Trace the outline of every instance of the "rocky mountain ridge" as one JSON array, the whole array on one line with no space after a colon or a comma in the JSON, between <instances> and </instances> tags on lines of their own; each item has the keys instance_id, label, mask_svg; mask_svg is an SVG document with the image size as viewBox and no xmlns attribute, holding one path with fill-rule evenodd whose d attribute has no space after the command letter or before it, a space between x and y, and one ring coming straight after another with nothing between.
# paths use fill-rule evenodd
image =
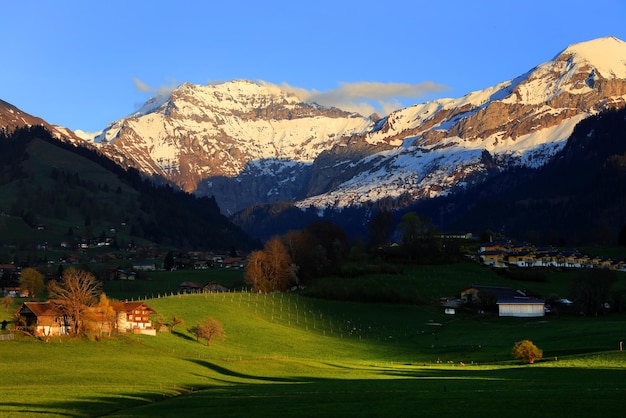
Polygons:
<instances>
[{"instance_id":1,"label":"rocky mountain ridge","mask_svg":"<svg viewBox=\"0 0 626 418\"><path fill-rule=\"evenodd\" d=\"M17 128L35 126L39 125L45 127L55 138L60 139L77 144L84 145L84 140L76 135L74 132L67 128L51 124L41 118L32 115L25 112L13 105L2 100L0 100L0 129L4 129L11 132Z\"/></svg>"},{"instance_id":2,"label":"rocky mountain ridge","mask_svg":"<svg viewBox=\"0 0 626 418\"><path fill-rule=\"evenodd\" d=\"M390 152L381 153L355 163L351 162L343 178L338 172L334 179L342 178L340 185L323 194L311 196L301 202L301 206L347 206L354 203L407 193L417 199L444 195L470 182L481 182L493 170L503 170L510 166L518 165L538 167L544 164L561 148L579 121L604 109L624 107L626 94L626 43L612 36L570 46L551 60L512 80L481 91L471 93L459 99L443 99L412 106L390 114L380 127L362 136L365 142L373 144L385 141L396 147Z\"/></svg>"},{"instance_id":3,"label":"rocky mountain ridge","mask_svg":"<svg viewBox=\"0 0 626 418\"><path fill-rule=\"evenodd\" d=\"M248 171L253 171L255 177L269 174L273 176L292 167L311 163L321 151L326 149L342 137L363 131L372 123L369 119L333 108L325 108L315 104L305 103L275 86L240 80L217 85L199 86L186 83L174 90L168 97L152 99L136 113L122 120L113 122L93 141L105 154L122 164L136 167L146 174L161 177L178 185L189 192L212 187L211 179L245 177Z\"/></svg>"}]
</instances>

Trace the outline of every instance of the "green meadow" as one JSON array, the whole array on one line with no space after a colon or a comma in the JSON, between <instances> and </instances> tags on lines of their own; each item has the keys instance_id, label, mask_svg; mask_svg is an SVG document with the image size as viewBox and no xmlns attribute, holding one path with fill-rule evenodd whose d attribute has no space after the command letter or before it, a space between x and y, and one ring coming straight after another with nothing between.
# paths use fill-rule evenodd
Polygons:
<instances>
[{"instance_id":1,"label":"green meadow","mask_svg":"<svg viewBox=\"0 0 626 418\"><path fill-rule=\"evenodd\" d=\"M152 279L164 288L163 294L150 295L146 303L168 318L175 314L186 321L171 331L152 336L131 335L95 340L52 338L49 343L17 334L15 340L0 341L0 416L129 417L190 416L355 417L404 416L437 417L456 415L470 417L585 416L624 417L626 386L626 355L619 346L626 337L626 317L616 314L594 318L563 315L527 319L468 314L445 315L440 308L431 304L380 304L322 300L295 294L256 294L243 291L219 294L177 295L165 292L166 275ZM194 339L186 329L209 315L222 322L227 338L206 343ZM521 365L510 356L513 343L528 338L544 351L543 359L532 365ZM422 291L426 298L457 286L450 272L430 271L441 276L435 289ZM567 283L559 276L548 281L557 290ZM473 267L465 268L471 277Z\"/></svg>"}]
</instances>

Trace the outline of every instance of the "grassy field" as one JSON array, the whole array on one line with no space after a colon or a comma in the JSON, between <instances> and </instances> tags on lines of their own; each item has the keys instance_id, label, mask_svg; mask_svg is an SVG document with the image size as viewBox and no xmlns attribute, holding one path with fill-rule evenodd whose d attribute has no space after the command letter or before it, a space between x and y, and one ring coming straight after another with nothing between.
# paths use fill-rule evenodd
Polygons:
<instances>
[{"instance_id":1,"label":"grassy field","mask_svg":"<svg viewBox=\"0 0 626 418\"><path fill-rule=\"evenodd\" d=\"M117 417L200 416L373 416L383 415L437 417L455 415L488 417L506 414L511 417L544 416L623 416L623 398L626 391L626 353L619 351L619 344L626 336L626 317L615 315L598 318L559 316L534 319L502 318L466 314L446 315L436 306L369 304L314 299L295 294L262 295L240 292L223 294L156 296L147 303L167 318L175 314L186 321L171 333L161 333L155 337L134 335L94 341L55 338L48 343L20 335L14 341L0 341L0 416L113 416ZM227 335L224 341L213 341L210 347L193 339L186 329L209 315L222 322ZM530 339L545 352L543 360L531 366L519 365L510 355L514 341ZM434 295L457 284L445 284L448 273L443 273ZM166 281L164 277L152 279L157 283Z\"/></svg>"}]
</instances>

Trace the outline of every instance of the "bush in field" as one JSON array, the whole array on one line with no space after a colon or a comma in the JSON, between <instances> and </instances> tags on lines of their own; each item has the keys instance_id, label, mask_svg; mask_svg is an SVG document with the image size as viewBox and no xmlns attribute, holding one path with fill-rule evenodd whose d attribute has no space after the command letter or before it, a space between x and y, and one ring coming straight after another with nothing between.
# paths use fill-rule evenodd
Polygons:
<instances>
[{"instance_id":1,"label":"bush in field","mask_svg":"<svg viewBox=\"0 0 626 418\"><path fill-rule=\"evenodd\" d=\"M513 356L518 359L527 364L533 364L536 360L541 359L543 355L543 351L534 345L534 343L529 340L523 340L515 343L512 352Z\"/></svg>"},{"instance_id":2,"label":"bush in field","mask_svg":"<svg viewBox=\"0 0 626 418\"><path fill-rule=\"evenodd\" d=\"M192 327L188 330L191 334L195 336L197 341L201 339L205 339L208 347L210 345L211 339L215 338L222 340L226 337L221 323L218 321L208 316L203 322L199 323Z\"/></svg>"}]
</instances>

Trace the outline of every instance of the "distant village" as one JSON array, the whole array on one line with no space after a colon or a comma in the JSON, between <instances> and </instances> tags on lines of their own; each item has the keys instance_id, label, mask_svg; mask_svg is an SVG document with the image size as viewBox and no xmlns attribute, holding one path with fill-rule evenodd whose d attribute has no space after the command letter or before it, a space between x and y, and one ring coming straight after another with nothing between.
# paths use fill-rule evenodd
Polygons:
<instances>
[{"instance_id":1,"label":"distant village","mask_svg":"<svg viewBox=\"0 0 626 418\"><path fill-rule=\"evenodd\" d=\"M523 243L513 243L509 241L503 240L481 244L477 256L478 261L485 265L497 268L520 267L546 267L569 268L596 268L626 271L626 261L587 255L582 253L575 249L565 250L552 247L536 247L531 244Z\"/></svg>"}]
</instances>

